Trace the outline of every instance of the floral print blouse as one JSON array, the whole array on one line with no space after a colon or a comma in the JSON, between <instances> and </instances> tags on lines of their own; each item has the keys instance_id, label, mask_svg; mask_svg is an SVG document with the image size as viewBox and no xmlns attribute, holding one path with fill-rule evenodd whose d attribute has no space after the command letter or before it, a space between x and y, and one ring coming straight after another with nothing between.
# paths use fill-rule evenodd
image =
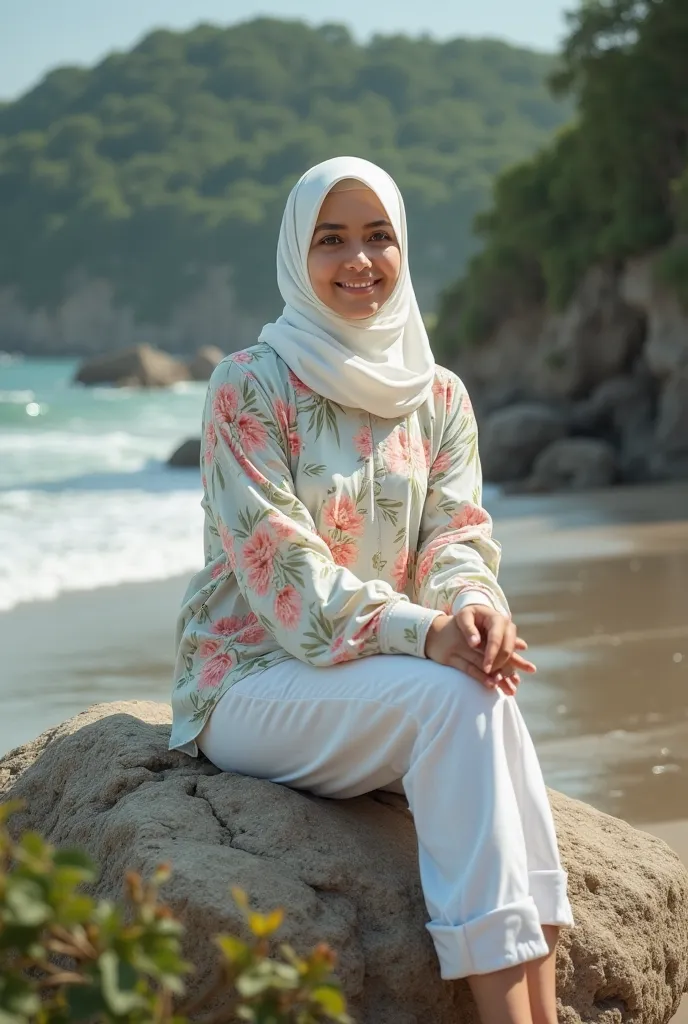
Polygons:
<instances>
[{"instance_id":1,"label":"floral print blouse","mask_svg":"<svg viewBox=\"0 0 688 1024\"><path fill-rule=\"evenodd\" d=\"M237 680L293 657L322 668L390 652L423 658L427 629L437 614L455 612L469 603L489 604L508 614L507 602L496 580L501 548L492 537L492 521L481 505L482 486L475 419L467 392L456 375L438 366L431 396L415 413L393 421L336 404L311 391L264 342L223 359L210 379L203 419L204 438L202 455L205 567L190 580L177 622L171 746L198 755L195 741L217 701Z\"/></svg>"}]
</instances>

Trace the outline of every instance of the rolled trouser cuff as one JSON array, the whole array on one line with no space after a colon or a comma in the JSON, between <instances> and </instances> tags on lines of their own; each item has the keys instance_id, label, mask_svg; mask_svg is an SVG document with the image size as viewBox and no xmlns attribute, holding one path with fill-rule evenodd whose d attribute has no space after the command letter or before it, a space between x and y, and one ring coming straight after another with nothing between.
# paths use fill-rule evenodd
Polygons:
<instances>
[{"instance_id":1,"label":"rolled trouser cuff","mask_svg":"<svg viewBox=\"0 0 688 1024\"><path fill-rule=\"evenodd\" d=\"M541 924L565 927L574 927L575 923L567 892L568 876L564 870L542 870L529 872L529 891L536 905Z\"/></svg>"},{"instance_id":2,"label":"rolled trouser cuff","mask_svg":"<svg viewBox=\"0 0 688 1024\"><path fill-rule=\"evenodd\" d=\"M478 974L484 974L510 967L546 956L549 951L541 926L538 912L534 899L530 896L523 900L497 909L463 924L455 926L430 922L426 926L432 937L439 961L441 978L445 980L467 977Z\"/></svg>"}]
</instances>

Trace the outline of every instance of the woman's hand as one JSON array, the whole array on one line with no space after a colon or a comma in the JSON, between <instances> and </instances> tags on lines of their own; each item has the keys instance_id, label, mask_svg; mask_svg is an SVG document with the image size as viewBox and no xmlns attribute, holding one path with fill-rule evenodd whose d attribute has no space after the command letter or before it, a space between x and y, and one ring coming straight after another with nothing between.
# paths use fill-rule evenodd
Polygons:
<instances>
[{"instance_id":1,"label":"woman's hand","mask_svg":"<svg viewBox=\"0 0 688 1024\"><path fill-rule=\"evenodd\" d=\"M487 674L501 671L511 660L516 650L522 650L527 648L518 645L517 627L510 618L491 607L480 605L468 605L455 616L458 626L472 650L485 650L481 660L483 671Z\"/></svg>"},{"instance_id":2,"label":"woman's hand","mask_svg":"<svg viewBox=\"0 0 688 1024\"><path fill-rule=\"evenodd\" d=\"M485 653L481 648L481 638L478 634L478 647L470 642L459 621L459 615L463 616L468 609L464 609L458 616L443 615L437 616L431 624L426 638L425 651L427 657L439 663L453 667L467 674L487 688L499 687L509 696L513 696L520 681L519 670L530 674L536 671L535 666L516 652L528 649L526 642L517 636L514 638L512 655L506 660L502 660L501 669L494 667L490 673L484 670ZM476 606L471 606L472 609L491 610ZM464 616L467 621L475 621ZM471 631L470 636L475 634Z\"/></svg>"}]
</instances>

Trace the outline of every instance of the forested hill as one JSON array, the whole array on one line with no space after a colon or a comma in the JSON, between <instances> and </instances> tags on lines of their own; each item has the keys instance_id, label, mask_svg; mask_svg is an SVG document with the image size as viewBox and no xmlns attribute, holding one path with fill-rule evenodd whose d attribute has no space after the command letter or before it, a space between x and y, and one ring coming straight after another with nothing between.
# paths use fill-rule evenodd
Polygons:
<instances>
[{"instance_id":1,"label":"forested hill","mask_svg":"<svg viewBox=\"0 0 688 1024\"><path fill-rule=\"evenodd\" d=\"M229 266L239 310L265 317L277 310L273 254L283 201L295 178L312 163L332 155L358 155L378 161L396 177L408 202L414 272L422 304L429 309L441 287L458 276L474 247L471 226L475 215L487 202L492 179L501 169L535 152L570 114L570 104L551 97L545 83L554 59L498 42L377 37L362 46L340 25L311 28L297 22L262 19L225 29L204 25L185 33L154 31L129 53L114 53L93 69L67 67L56 70L23 97L0 108L0 294L9 287L23 310L55 310L79 281L109 281L115 303L130 308L136 321L163 324L179 302L199 291L211 268Z\"/></svg>"}]
</instances>

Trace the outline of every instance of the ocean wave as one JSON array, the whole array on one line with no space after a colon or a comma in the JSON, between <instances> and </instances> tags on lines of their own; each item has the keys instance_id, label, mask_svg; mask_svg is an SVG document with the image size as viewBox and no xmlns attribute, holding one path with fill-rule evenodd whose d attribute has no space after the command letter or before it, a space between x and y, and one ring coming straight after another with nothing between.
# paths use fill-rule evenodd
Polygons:
<instances>
[{"instance_id":1,"label":"ocean wave","mask_svg":"<svg viewBox=\"0 0 688 1024\"><path fill-rule=\"evenodd\" d=\"M203 564L202 537L203 513L200 504L200 486L197 480L195 488L167 491L124 490L66 491L62 493L18 490L0 496L0 610L7 610L23 602L52 599L67 591L88 590L121 583L163 579L197 571Z\"/></svg>"}]
</instances>

